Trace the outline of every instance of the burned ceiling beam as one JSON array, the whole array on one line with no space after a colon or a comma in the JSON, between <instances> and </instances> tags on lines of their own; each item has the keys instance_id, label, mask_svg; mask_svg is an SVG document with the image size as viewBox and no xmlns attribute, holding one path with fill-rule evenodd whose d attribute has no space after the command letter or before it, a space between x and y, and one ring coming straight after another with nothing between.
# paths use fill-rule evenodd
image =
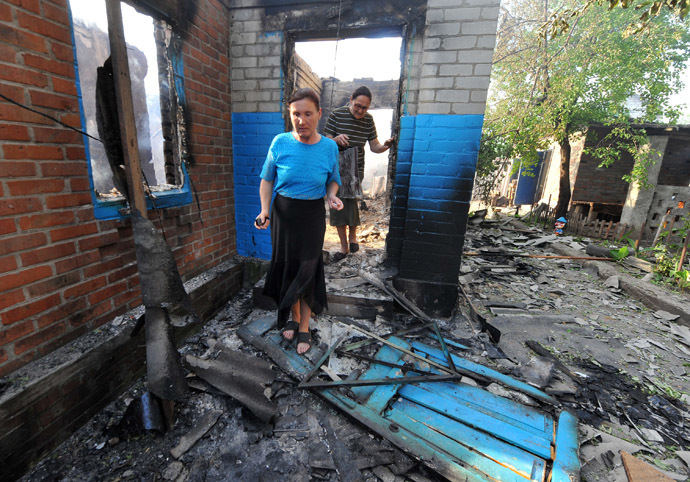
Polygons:
<instances>
[{"instance_id":1,"label":"burned ceiling beam","mask_svg":"<svg viewBox=\"0 0 690 482\"><path fill-rule=\"evenodd\" d=\"M381 1L375 2L364 0L345 0L341 2L257 2L264 5L266 18L265 31L309 32L311 38L317 37L321 34L333 36L336 31L340 30L341 38L354 36L345 32L349 29L357 31L357 36L361 36L362 28L365 27L370 31L394 27L398 30L396 35L401 35L401 26L413 24L421 31L424 27L427 2L420 0Z\"/></svg>"}]
</instances>

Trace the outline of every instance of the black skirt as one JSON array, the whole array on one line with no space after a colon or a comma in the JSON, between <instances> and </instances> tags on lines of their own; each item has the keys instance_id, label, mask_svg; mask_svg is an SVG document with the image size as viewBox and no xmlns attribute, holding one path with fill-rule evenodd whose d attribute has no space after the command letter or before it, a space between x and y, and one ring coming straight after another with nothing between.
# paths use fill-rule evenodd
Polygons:
<instances>
[{"instance_id":1,"label":"black skirt","mask_svg":"<svg viewBox=\"0 0 690 482\"><path fill-rule=\"evenodd\" d=\"M296 200L277 194L274 199L271 216L272 257L263 290L263 294L273 299L278 307L278 328L283 328L288 320L291 306L299 300L305 301L315 315L327 308L327 300L322 253L326 227L324 199L310 200Z\"/></svg>"},{"instance_id":2,"label":"black skirt","mask_svg":"<svg viewBox=\"0 0 690 482\"><path fill-rule=\"evenodd\" d=\"M330 221L330 225L335 227L344 226L358 226L361 224L358 206L358 199L341 198L343 205L343 209L339 211L332 209L329 210Z\"/></svg>"}]
</instances>

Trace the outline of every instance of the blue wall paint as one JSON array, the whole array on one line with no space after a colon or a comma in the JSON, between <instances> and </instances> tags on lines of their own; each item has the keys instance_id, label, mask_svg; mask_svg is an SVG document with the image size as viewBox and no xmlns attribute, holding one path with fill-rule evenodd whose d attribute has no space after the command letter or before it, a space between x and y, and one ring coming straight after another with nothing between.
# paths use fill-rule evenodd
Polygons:
<instances>
[{"instance_id":1,"label":"blue wall paint","mask_svg":"<svg viewBox=\"0 0 690 482\"><path fill-rule=\"evenodd\" d=\"M535 201L535 195L543 161L545 157L546 151L538 151L538 160L536 164L525 168L525 167L521 165L518 176L518 181L513 202L514 205L533 204Z\"/></svg>"},{"instance_id":2,"label":"blue wall paint","mask_svg":"<svg viewBox=\"0 0 690 482\"><path fill-rule=\"evenodd\" d=\"M259 195L260 173L271 142L275 135L284 132L284 122L280 113L232 113L233 139L233 160L235 195L235 215L238 255L270 259L271 251L270 230L257 230L253 224L255 217L260 213L260 200Z\"/></svg>"},{"instance_id":3,"label":"blue wall paint","mask_svg":"<svg viewBox=\"0 0 690 482\"><path fill-rule=\"evenodd\" d=\"M482 115L419 115L412 119L402 118L396 177L392 205L393 215L389 237L389 257L397 258L401 277L423 281L456 283L462 254L467 218L473 185L483 120ZM400 219L404 217L404 225L400 225Z\"/></svg>"},{"instance_id":4,"label":"blue wall paint","mask_svg":"<svg viewBox=\"0 0 690 482\"><path fill-rule=\"evenodd\" d=\"M388 241L388 254L391 260L400 266L400 276L417 280L456 283L458 274L483 122L483 115L420 115L402 117L398 145L396 173L393 189L392 211ZM280 113L234 113L233 118L233 139L237 248L240 255L269 259L271 254L270 235L268 231L258 231L253 226L253 220L260 210L259 190L260 173L270 143L274 136L284 131L284 122Z\"/></svg>"}]
</instances>

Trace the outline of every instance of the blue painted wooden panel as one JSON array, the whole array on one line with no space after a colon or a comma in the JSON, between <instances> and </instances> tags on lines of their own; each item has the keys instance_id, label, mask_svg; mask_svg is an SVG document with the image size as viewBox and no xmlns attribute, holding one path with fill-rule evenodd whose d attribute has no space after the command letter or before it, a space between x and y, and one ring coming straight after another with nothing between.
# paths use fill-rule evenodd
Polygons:
<instances>
[{"instance_id":1,"label":"blue painted wooden panel","mask_svg":"<svg viewBox=\"0 0 690 482\"><path fill-rule=\"evenodd\" d=\"M556 452L552 470L552 475L551 482L570 482L580 480L579 474L580 466L578 455L578 420L573 414L567 411L562 411L558 419L558 426L556 434Z\"/></svg>"},{"instance_id":2,"label":"blue painted wooden panel","mask_svg":"<svg viewBox=\"0 0 690 482\"><path fill-rule=\"evenodd\" d=\"M402 399L395 402L389 411L385 414L386 418L430 441L441 450L461 459L466 463L499 480L525 480L542 481L545 475L546 465L543 459L502 441L446 417L432 410L420 406L407 400ZM441 432L433 427L442 428Z\"/></svg>"},{"instance_id":3,"label":"blue painted wooden panel","mask_svg":"<svg viewBox=\"0 0 690 482\"><path fill-rule=\"evenodd\" d=\"M401 386L398 384L391 384L389 385L383 385L377 386L373 393L369 397L366 402L366 404L369 408L377 413L381 413L388 405L390 401L396 394ZM396 368L389 368L389 372L386 374L386 378L399 378L404 376L401 370Z\"/></svg>"},{"instance_id":4,"label":"blue painted wooden panel","mask_svg":"<svg viewBox=\"0 0 690 482\"><path fill-rule=\"evenodd\" d=\"M463 368L485 376L489 378L541 400L554 405L558 405L558 403L554 398L540 390L532 386L484 366L483 366L452 354L452 359L457 368ZM429 355L433 358L435 362L448 366L443 352L439 349L433 348L415 340L412 345L415 350Z\"/></svg>"},{"instance_id":5,"label":"blue painted wooden panel","mask_svg":"<svg viewBox=\"0 0 690 482\"><path fill-rule=\"evenodd\" d=\"M552 439L554 432L554 422L551 416L541 411L491 393L481 388L460 383L440 382L431 387L431 384L419 384L418 386L434 391L443 392L445 396L451 397L459 403L467 404L468 403L478 407L483 407L498 415L511 423L524 428L525 430L544 435L547 439ZM489 403L486 402L489 397Z\"/></svg>"},{"instance_id":6,"label":"blue painted wooden panel","mask_svg":"<svg viewBox=\"0 0 690 482\"><path fill-rule=\"evenodd\" d=\"M406 385L399 390L399 394L406 399L445 415L455 420L482 430L494 436L531 452L545 459L550 459L552 454L551 447L552 437L545 437L543 431L540 435L509 423L500 415L490 410L493 394L486 392L485 407L478 407L472 404L460 403L450 397L445 396L443 392L434 390L433 387L428 387L431 391L412 385ZM424 384L428 386L433 384Z\"/></svg>"},{"instance_id":7,"label":"blue painted wooden panel","mask_svg":"<svg viewBox=\"0 0 690 482\"><path fill-rule=\"evenodd\" d=\"M402 365L404 363L401 359L403 355L401 351L385 345L376 353L375 358L378 360ZM361 380L366 380L386 378L392 367L372 363L365 373L358 378ZM375 386L364 386L362 387L353 387L352 391L356 396L359 401L363 401L367 399L377 387ZM394 337L390 337L388 341L409 350L411 348L409 344L400 338Z\"/></svg>"},{"instance_id":8,"label":"blue painted wooden panel","mask_svg":"<svg viewBox=\"0 0 690 482\"><path fill-rule=\"evenodd\" d=\"M525 204L532 204L536 201L535 198L543 162L545 158L546 151L539 151L536 165L525 167L522 161L520 166L517 185L513 201L513 205L517 206Z\"/></svg>"},{"instance_id":9,"label":"blue painted wooden panel","mask_svg":"<svg viewBox=\"0 0 690 482\"><path fill-rule=\"evenodd\" d=\"M420 435L424 427L420 424L412 431L389 420L371 410L365 405L356 404L353 408L349 404L349 400L339 392L330 390L324 390L319 393L327 400L369 428L404 450L412 454L430 468L452 481L475 482L491 482L497 480L487 476L470 466L464 466L460 464L460 459L454 455L450 455ZM526 479L508 479L517 481Z\"/></svg>"},{"instance_id":10,"label":"blue painted wooden panel","mask_svg":"<svg viewBox=\"0 0 690 482\"><path fill-rule=\"evenodd\" d=\"M358 403L337 389L317 389L317 393L377 433L421 460L426 465L450 480L474 481L545 481L548 460L554 457L551 482L571 482L579 479L579 462L577 452L577 421L571 413L562 412L556 427L555 450L550 450L554 439L554 422L550 415L492 394L479 388L451 382L427 382L413 385L385 385L373 387L365 403ZM308 373L312 367L311 363L284 343L279 333L269 331L273 324L273 319L255 321L246 327L249 331L280 347L287 356L283 363L287 363L291 372ZM496 379L514 388L522 383L488 368L454 356L456 365ZM361 378L377 378L402 376L401 369L373 364ZM383 346L376 355L379 360L402 363L402 353L390 347ZM443 352L414 341L414 347L422 353L433 354L435 362L444 363ZM407 342L398 338L390 338L397 344L408 348Z\"/></svg>"}]
</instances>

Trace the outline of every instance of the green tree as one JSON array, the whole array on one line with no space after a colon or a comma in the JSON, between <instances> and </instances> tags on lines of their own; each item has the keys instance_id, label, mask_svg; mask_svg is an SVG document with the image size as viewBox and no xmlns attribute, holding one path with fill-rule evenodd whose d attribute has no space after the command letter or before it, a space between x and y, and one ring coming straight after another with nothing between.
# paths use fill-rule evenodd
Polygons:
<instances>
[{"instance_id":1,"label":"green tree","mask_svg":"<svg viewBox=\"0 0 690 482\"><path fill-rule=\"evenodd\" d=\"M557 142L561 151L561 175L557 216L565 215L571 196L569 180L571 137L594 123L615 127L618 132L629 131L639 135L637 124L653 122L665 119L673 122L679 113L669 103L669 96L681 88L680 74L689 55L690 35L687 28L672 12L661 12L649 22L646 28L634 35L626 34L626 27L640 15L631 9L608 9L604 6L592 5L573 20L564 33L553 38L542 36L542 25L557 12L576 7L571 1L521 0L505 5L501 16L492 72L492 81L485 122L485 135L480 153L480 168L487 169L486 165L497 162L490 159L493 145L510 145L510 155L528 164L536 162L537 151ZM630 98L639 98L639 106L631 108Z\"/></svg>"},{"instance_id":2,"label":"green tree","mask_svg":"<svg viewBox=\"0 0 690 482\"><path fill-rule=\"evenodd\" d=\"M553 13L543 27L544 33L553 37L569 29L572 21L583 14L590 8L596 5L600 6L607 5L609 9L621 8L625 9L632 8L640 12L639 17L631 21L627 28L627 33L637 33L645 29L653 18L664 12L670 12L681 20L685 19L690 11L690 0L658 0L654 1L646 0L587 0L582 4L572 8L567 8Z\"/></svg>"}]
</instances>

